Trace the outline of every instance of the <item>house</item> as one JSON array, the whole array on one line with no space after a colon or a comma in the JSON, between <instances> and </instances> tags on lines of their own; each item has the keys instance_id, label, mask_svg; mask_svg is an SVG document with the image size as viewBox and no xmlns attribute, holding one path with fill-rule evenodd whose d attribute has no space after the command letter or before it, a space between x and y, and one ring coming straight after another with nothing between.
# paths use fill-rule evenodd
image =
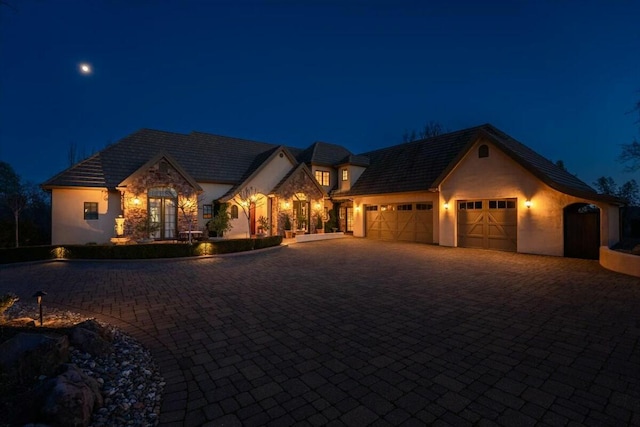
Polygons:
<instances>
[{"instance_id":1,"label":"house","mask_svg":"<svg viewBox=\"0 0 640 427\"><path fill-rule=\"evenodd\" d=\"M315 232L317 216L325 222L333 211L338 221L335 228L355 236L381 240L396 240L561 256L597 258L600 245L611 246L619 240L619 199L600 195L579 179L491 125L486 124L475 127L356 155L340 145L317 142L303 149L196 132L184 134L142 129L49 179L41 187L52 192L52 244L107 242L114 236L115 218L124 218L124 236L172 239L189 230L202 230L223 203L230 209L232 228L224 237L245 237L264 231L270 234L283 234L284 217L288 215L300 232ZM267 222L269 230L260 230L260 216Z\"/></svg>"}]
</instances>

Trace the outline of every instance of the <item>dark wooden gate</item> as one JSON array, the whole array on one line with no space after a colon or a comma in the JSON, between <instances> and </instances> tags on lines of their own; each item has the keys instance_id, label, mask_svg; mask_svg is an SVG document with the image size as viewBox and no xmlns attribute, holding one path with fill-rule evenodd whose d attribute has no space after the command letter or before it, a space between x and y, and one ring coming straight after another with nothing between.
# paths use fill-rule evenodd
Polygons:
<instances>
[{"instance_id":1,"label":"dark wooden gate","mask_svg":"<svg viewBox=\"0 0 640 427\"><path fill-rule=\"evenodd\" d=\"M592 205L582 204L574 204L564 208L564 256L569 257L587 259L599 259L600 234L600 210L596 207Z\"/></svg>"}]
</instances>

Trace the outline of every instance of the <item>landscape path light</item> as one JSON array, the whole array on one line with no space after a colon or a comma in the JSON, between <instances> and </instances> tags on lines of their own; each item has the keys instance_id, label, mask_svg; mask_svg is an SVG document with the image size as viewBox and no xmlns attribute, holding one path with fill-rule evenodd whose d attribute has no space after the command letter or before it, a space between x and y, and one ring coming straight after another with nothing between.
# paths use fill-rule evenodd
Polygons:
<instances>
[{"instance_id":1,"label":"landscape path light","mask_svg":"<svg viewBox=\"0 0 640 427\"><path fill-rule=\"evenodd\" d=\"M42 297L48 294L44 290L40 290L38 291L31 296L33 297L37 297L37 301L39 308L39 316L40 326L43 326L43 316L42 301Z\"/></svg>"}]
</instances>

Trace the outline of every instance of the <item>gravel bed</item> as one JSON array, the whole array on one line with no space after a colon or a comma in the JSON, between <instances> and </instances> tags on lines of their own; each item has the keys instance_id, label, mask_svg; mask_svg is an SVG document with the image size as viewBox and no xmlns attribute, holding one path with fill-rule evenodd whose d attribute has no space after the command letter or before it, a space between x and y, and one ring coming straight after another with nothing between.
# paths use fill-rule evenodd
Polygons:
<instances>
[{"instance_id":1,"label":"gravel bed","mask_svg":"<svg viewBox=\"0 0 640 427\"><path fill-rule=\"evenodd\" d=\"M137 341L111 325L99 322L103 326L112 331L114 338L112 343L114 352L104 357L95 357L71 347L70 355L71 361L79 367L88 375L96 379L100 386L104 401L104 406L93 413L91 423L91 427L144 426L154 426L158 425L162 392L165 384L149 352ZM45 307L43 325L71 326L89 319L76 313ZM38 320L37 306L16 303L5 312L5 319L27 317Z\"/></svg>"}]
</instances>

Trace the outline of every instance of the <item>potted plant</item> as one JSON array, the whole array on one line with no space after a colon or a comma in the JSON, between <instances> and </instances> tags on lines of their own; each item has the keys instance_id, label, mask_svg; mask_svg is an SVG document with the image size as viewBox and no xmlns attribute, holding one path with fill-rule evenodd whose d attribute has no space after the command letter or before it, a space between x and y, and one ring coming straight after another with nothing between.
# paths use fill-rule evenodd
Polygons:
<instances>
[{"instance_id":1,"label":"potted plant","mask_svg":"<svg viewBox=\"0 0 640 427\"><path fill-rule=\"evenodd\" d=\"M289 239L293 237L292 226L290 215L288 213L284 213L283 216L283 225L285 232L285 238Z\"/></svg>"},{"instance_id":2,"label":"potted plant","mask_svg":"<svg viewBox=\"0 0 640 427\"><path fill-rule=\"evenodd\" d=\"M316 216L316 233L321 234L325 233L324 232L322 217L321 213L319 211Z\"/></svg>"},{"instance_id":3,"label":"potted plant","mask_svg":"<svg viewBox=\"0 0 640 427\"><path fill-rule=\"evenodd\" d=\"M207 222L206 226L209 233L209 237L214 237L218 238L223 237L223 234L231 229L232 227L230 223L230 215L227 209L227 204L222 204L219 209L211 220Z\"/></svg>"},{"instance_id":4,"label":"potted plant","mask_svg":"<svg viewBox=\"0 0 640 427\"><path fill-rule=\"evenodd\" d=\"M333 232L335 232L337 228L337 225L335 213L332 209L329 212L329 220L324 224L324 228L326 233Z\"/></svg>"},{"instance_id":5,"label":"potted plant","mask_svg":"<svg viewBox=\"0 0 640 427\"><path fill-rule=\"evenodd\" d=\"M307 233L306 232L306 226L307 220L305 216L304 215L300 215L297 219L297 228L296 233L303 234Z\"/></svg>"},{"instance_id":6,"label":"potted plant","mask_svg":"<svg viewBox=\"0 0 640 427\"><path fill-rule=\"evenodd\" d=\"M268 219L264 216L260 216L257 221L258 223L258 235L263 236L264 236L269 229L270 229L270 225Z\"/></svg>"}]
</instances>

